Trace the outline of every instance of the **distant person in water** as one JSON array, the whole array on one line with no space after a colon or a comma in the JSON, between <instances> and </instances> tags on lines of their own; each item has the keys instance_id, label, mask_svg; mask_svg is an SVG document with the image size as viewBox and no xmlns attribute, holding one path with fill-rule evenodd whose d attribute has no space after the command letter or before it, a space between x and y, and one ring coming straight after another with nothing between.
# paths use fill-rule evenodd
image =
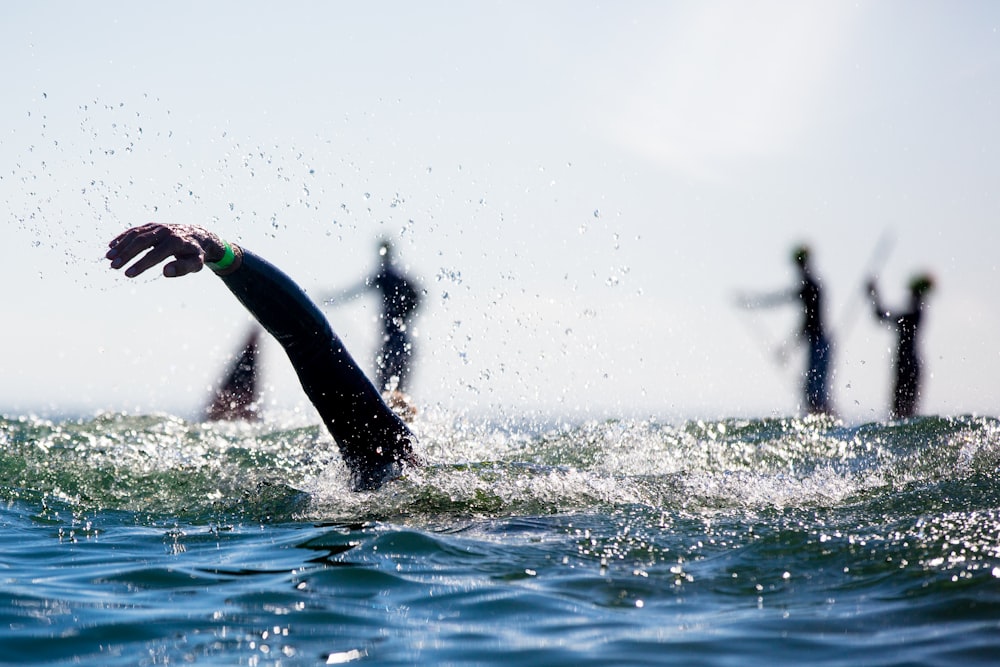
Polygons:
<instances>
[{"instance_id":1,"label":"distant person in water","mask_svg":"<svg viewBox=\"0 0 1000 667\"><path fill-rule=\"evenodd\" d=\"M256 421L260 419L259 400L258 367L260 328L254 325L245 341L240 354L229 368L206 410L205 417L206 421L235 420Z\"/></svg>"},{"instance_id":2,"label":"distant person in water","mask_svg":"<svg viewBox=\"0 0 1000 667\"><path fill-rule=\"evenodd\" d=\"M904 419L915 415L920 396L921 362L918 350L918 335L927 298L935 285L931 275L923 274L915 277L910 284L910 301L907 309L900 311L890 311L882 304L874 277L868 282L867 289L871 299L876 319L881 322L891 324L896 330L898 337L894 366L895 374L891 415L893 419Z\"/></svg>"},{"instance_id":3,"label":"distant person in water","mask_svg":"<svg viewBox=\"0 0 1000 667\"><path fill-rule=\"evenodd\" d=\"M132 263L124 272L130 279L163 262L163 275L171 279L199 271L207 265L257 320L284 348L306 394L316 408L336 443L350 474L351 487L356 490L371 490L400 475L406 465L420 465L413 448L415 438L405 422L391 409L348 352L320 310L289 277L260 257L197 226L150 223L126 231L111 241L106 256L114 270Z\"/></svg>"},{"instance_id":4,"label":"distant person in water","mask_svg":"<svg viewBox=\"0 0 1000 667\"><path fill-rule=\"evenodd\" d=\"M375 365L377 379L376 383L392 406L401 409L408 415L412 407L409 401L409 390L415 355L412 325L421 303L420 288L414 280L406 275L398 265L391 243L387 240L381 240L378 245L379 269L359 286L326 300L326 303L335 303L354 298L367 291L377 291L380 297L381 311L379 317L381 328L381 344L376 354Z\"/></svg>"},{"instance_id":5,"label":"distant person in water","mask_svg":"<svg viewBox=\"0 0 1000 667\"><path fill-rule=\"evenodd\" d=\"M830 339L824 327L822 289L820 282L812 273L810 261L811 252L808 246L802 245L793 249L792 258L799 272L798 284L790 290L771 295L745 299L746 307L767 307L797 301L802 305L803 318L799 333L808 345L808 360L803 391L806 409L809 414L831 414L832 410L829 382L829 369L832 352Z\"/></svg>"}]
</instances>

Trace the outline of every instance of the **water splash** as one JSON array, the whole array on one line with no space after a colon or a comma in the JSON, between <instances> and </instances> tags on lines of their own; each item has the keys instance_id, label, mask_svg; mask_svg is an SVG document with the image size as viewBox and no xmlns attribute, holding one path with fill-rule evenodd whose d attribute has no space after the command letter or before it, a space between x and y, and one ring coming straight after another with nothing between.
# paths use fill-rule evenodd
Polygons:
<instances>
[{"instance_id":1,"label":"water splash","mask_svg":"<svg viewBox=\"0 0 1000 667\"><path fill-rule=\"evenodd\" d=\"M848 426L826 419L788 419L696 421L673 425L650 420L614 420L569 424L498 424L456 417L440 409L424 412L415 426L427 465L373 494L350 493L344 469L330 437L319 425L192 423L170 416L106 414L91 419L59 421L24 418L0 420L0 485L7 500L29 495L51 497L83 511L96 508L159 514L181 514L204 522L229 513L246 516L346 520L408 516L436 517L544 515L633 506L678 509L706 516L719 512L823 508L866 503L945 502L937 495L950 486L996 472L1000 459L1000 424L992 418L924 418L903 423Z\"/></svg>"}]
</instances>

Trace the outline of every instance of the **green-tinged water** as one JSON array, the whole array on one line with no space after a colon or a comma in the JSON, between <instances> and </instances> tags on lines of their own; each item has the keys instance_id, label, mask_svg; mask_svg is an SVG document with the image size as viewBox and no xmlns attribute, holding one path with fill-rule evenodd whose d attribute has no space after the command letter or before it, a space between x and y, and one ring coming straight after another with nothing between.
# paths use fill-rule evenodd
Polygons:
<instances>
[{"instance_id":1,"label":"green-tinged water","mask_svg":"<svg viewBox=\"0 0 1000 667\"><path fill-rule=\"evenodd\" d=\"M488 424L427 413L415 426L428 465L374 493L351 493L329 436L318 426L196 424L165 416L110 416L57 422L10 417L0 420L0 581L0 663L122 665L516 664L521 665L949 665L996 664L1000 642L1000 421L983 417L927 418L892 424L847 425L828 420L729 420L672 424L627 419L574 425Z\"/></svg>"}]
</instances>

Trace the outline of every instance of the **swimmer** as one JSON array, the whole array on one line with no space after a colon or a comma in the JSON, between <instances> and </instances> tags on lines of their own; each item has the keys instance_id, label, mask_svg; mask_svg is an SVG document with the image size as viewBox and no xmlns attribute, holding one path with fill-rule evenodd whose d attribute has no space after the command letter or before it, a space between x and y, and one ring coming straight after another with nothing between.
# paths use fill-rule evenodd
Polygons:
<instances>
[{"instance_id":1,"label":"swimmer","mask_svg":"<svg viewBox=\"0 0 1000 667\"><path fill-rule=\"evenodd\" d=\"M169 278L185 276L208 266L257 320L283 346L307 396L316 408L337 445L350 474L352 490L373 490L403 473L405 466L417 466L420 462L413 449L415 437L405 423L384 401L381 394L367 378L319 309L289 277L262 258L198 226L149 223L125 231L110 242L106 255L112 269L123 269L126 277L133 278L163 262L162 274Z\"/></svg>"}]
</instances>

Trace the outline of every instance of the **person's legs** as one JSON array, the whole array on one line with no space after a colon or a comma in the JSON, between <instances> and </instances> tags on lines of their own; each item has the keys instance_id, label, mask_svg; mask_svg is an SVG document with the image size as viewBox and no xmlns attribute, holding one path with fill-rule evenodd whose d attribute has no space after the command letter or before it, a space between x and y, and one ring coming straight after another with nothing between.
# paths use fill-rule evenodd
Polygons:
<instances>
[{"instance_id":1,"label":"person's legs","mask_svg":"<svg viewBox=\"0 0 1000 667\"><path fill-rule=\"evenodd\" d=\"M831 352L829 343L824 337L810 342L809 361L806 377L806 385L805 389L807 408L810 413L830 413L828 379L828 375Z\"/></svg>"},{"instance_id":2,"label":"person's legs","mask_svg":"<svg viewBox=\"0 0 1000 667\"><path fill-rule=\"evenodd\" d=\"M896 419L903 419L915 416L919 391L919 381L920 371L919 364L916 360L901 359L898 364L893 395L893 405L892 416Z\"/></svg>"},{"instance_id":3,"label":"person's legs","mask_svg":"<svg viewBox=\"0 0 1000 667\"><path fill-rule=\"evenodd\" d=\"M409 378L412 355L412 346L405 335L401 333L386 337L378 355L376 361L379 388L383 391L393 391L406 392L409 385Z\"/></svg>"}]
</instances>

